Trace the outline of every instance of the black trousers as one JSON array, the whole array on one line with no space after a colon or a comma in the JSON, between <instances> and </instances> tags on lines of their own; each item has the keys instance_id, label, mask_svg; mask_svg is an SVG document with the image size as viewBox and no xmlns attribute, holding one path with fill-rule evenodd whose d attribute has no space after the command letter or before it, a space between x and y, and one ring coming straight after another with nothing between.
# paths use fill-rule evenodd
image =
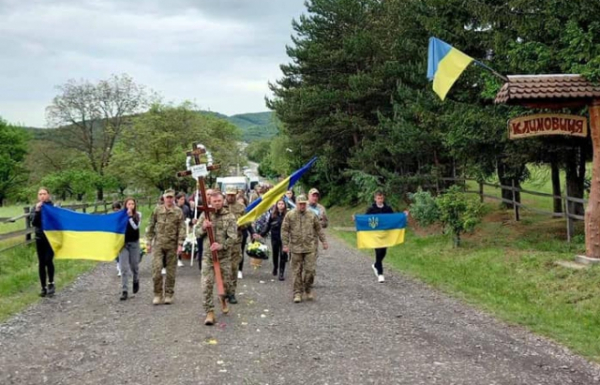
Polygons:
<instances>
[{"instance_id":1,"label":"black trousers","mask_svg":"<svg viewBox=\"0 0 600 385\"><path fill-rule=\"evenodd\" d=\"M38 266L40 282L43 289L47 286L47 278L50 283L54 283L54 273L55 271L53 261L54 253L46 237L40 239L36 238L36 248L39 262Z\"/></svg>"},{"instance_id":2,"label":"black trousers","mask_svg":"<svg viewBox=\"0 0 600 385\"><path fill-rule=\"evenodd\" d=\"M197 249L198 263L200 271L201 271L202 267L202 263L203 247L203 243L204 237L199 237L201 238L196 238L197 240Z\"/></svg>"},{"instance_id":3,"label":"black trousers","mask_svg":"<svg viewBox=\"0 0 600 385\"><path fill-rule=\"evenodd\" d=\"M382 262L385 257L387 252L387 248L376 248L375 251L375 256L376 256L374 265L379 275L383 275L383 267Z\"/></svg>"},{"instance_id":4,"label":"black trousers","mask_svg":"<svg viewBox=\"0 0 600 385\"><path fill-rule=\"evenodd\" d=\"M283 270L285 269L285 265L288 259L288 254L284 252L283 253L281 238L272 236L271 243L272 247L273 259L273 266L274 272L281 268Z\"/></svg>"},{"instance_id":5,"label":"black trousers","mask_svg":"<svg viewBox=\"0 0 600 385\"><path fill-rule=\"evenodd\" d=\"M239 271L241 271L243 270L244 260L244 254L247 241L249 235L249 231L246 229L242 231L243 237L242 235L241 252L241 260L239 264Z\"/></svg>"}]
</instances>

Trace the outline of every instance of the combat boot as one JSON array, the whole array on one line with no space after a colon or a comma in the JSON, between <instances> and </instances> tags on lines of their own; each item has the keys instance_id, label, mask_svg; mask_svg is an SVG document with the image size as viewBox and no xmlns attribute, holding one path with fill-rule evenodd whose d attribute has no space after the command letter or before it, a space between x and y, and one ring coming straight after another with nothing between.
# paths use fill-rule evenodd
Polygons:
<instances>
[{"instance_id":1,"label":"combat boot","mask_svg":"<svg viewBox=\"0 0 600 385\"><path fill-rule=\"evenodd\" d=\"M229 312L228 304L227 301L227 297L223 296L219 296L219 300L221 305L223 315L224 314L228 314Z\"/></svg>"},{"instance_id":2,"label":"combat boot","mask_svg":"<svg viewBox=\"0 0 600 385\"><path fill-rule=\"evenodd\" d=\"M164 301L164 303L165 305L169 305L173 303L173 296L171 295L166 295Z\"/></svg>"},{"instance_id":3,"label":"combat boot","mask_svg":"<svg viewBox=\"0 0 600 385\"><path fill-rule=\"evenodd\" d=\"M214 325L216 321L215 316L213 311L209 311L204 322L205 325L210 326Z\"/></svg>"},{"instance_id":4,"label":"combat boot","mask_svg":"<svg viewBox=\"0 0 600 385\"><path fill-rule=\"evenodd\" d=\"M314 291L311 290L306 292L306 298L308 301L312 301L316 298L315 297Z\"/></svg>"},{"instance_id":5,"label":"combat boot","mask_svg":"<svg viewBox=\"0 0 600 385\"><path fill-rule=\"evenodd\" d=\"M295 294L294 297L293 301L294 303L298 303L302 302L302 295L300 294Z\"/></svg>"},{"instance_id":6,"label":"combat boot","mask_svg":"<svg viewBox=\"0 0 600 385\"><path fill-rule=\"evenodd\" d=\"M160 295L155 295L153 299L153 305L158 305L162 303L162 299Z\"/></svg>"},{"instance_id":7,"label":"combat boot","mask_svg":"<svg viewBox=\"0 0 600 385\"><path fill-rule=\"evenodd\" d=\"M228 302L231 304L237 304L238 302L238 301L235 296L235 294L232 294L228 296Z\"/></svg>"},{"instance_id":8,"label":"combat boot","mask_svg":"<svg viewBox=\"0 0 600 385\"><path fill-rule=\"evenodd\" d=\"M127 300L128 296L128 292L127 291L123 291L121 296L120 299L122 301Z\"/></svg>"}]
</instances>

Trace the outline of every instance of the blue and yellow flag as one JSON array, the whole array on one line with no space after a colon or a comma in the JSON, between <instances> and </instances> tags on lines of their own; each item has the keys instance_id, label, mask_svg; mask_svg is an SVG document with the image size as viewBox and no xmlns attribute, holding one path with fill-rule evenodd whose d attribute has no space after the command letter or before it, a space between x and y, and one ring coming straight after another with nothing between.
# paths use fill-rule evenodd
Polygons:
<instances>
[{"instance_id":1,"label":"blue and yellow flag","mask_svg":"<svg viewBox=\"0 0 600 385\"><path fill-rule=\"evenodd\" d=\"M286 191L290 190L293 186L300 178L316 161L318 157L313 157L309 162L271 189L261 197L252 202L246 209L246 214L241 217L237 220L237 225L241 226L255 221L279 200L284 195Z\"/></svg>"},{"instance_id":2,"label":"blue and yellow flag","mask_svg":"<svg viewBox=\"0 0 600 385\"><path fill-rule=\"evenodd\" d=\"M124 245L124 241L128 220L128 216L125 210L105 215L96 215L79 213L47 205L42 205L42 228L52 248L57 259L82 259L102 261L113 261Z\"/></svg>"},{"instance_id":3,"label":"blue and yellow flag","mask_svg":"<svg viewBox=\"0 0 600 385\"><path fill-rule=\"evenodd\" d=\"M381 248L390 247L404 242L404 238L407 221L406 213L395 213L393 214L378 214L356 215L355 220L357 235L357 248Z\"/></svg>"},{"instance_id":4,"label":"blue and yellow flag","mask_svg":"<svg viewBox=\"0 0 600 385\"><path fill-rule=\"evenodd\" d=\"M441 40L431 37L429 41L428 58L428 65L427 76L429 80L433 80L433 89L443 101L448 92L458 78L466 68L474 59L470 57Z\"/></svg>"}]
</instances>

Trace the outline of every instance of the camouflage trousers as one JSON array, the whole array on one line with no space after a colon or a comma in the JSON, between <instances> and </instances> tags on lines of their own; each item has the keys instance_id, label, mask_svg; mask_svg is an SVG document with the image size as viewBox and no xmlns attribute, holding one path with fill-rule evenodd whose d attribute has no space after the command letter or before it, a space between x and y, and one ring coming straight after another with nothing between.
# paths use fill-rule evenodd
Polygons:
<instances>
[{"instance_id":1,"label":"camouflage trousers","mask_svg":"<svg viewBox=\"0 0 600 385\"><path fill-rule=\"evenodd\" d=\"M227 291L228 295L235 295L237 288L238 275L239 267L243 257L241 243L236 243L233 247L231 254L231 262L232 266L231 271L231 280L230 291Z\"/></svg>"},{"instance_id":2,"label":"camouflage trousers","mask_svg":"<svg viewBox=\"0 0 600 385\"><path fill-rule=\"evenodd\" d=\"M203 255L201 272L202 278L203 306L205 312L214 311L214 297L213 290L215 283L215 277L214 266L210 249L208 252ZM232 280L231 273L231 269L232 265L231 260L231 252L227 252L219 255L219 259L225 294L230 293L230 288Z\"/></svg>"},{"instance_id":3,"label":"camouflage trousers","mask_svg":"<svg viewBox=\"0 0 600 385\"><path fill-rule=\"evenodd\" d=\"M162 283L163 281L161 271L164 266L166 268L165 295L174 295L175 280L177 265L177 247L167 247L156 245L152 250L152 271L154 287L154 295L162 295ZM165 262L166 267L162 264Z\"/></svg>"},{"instance_id":4,"label":"camouflage trousers","mask_svg":"<svg viewBox=\"0 0 600 385\"><path fill-rule=\"evenodd\" d=\"M291 259L293 275L293 287L294 295L299 294L308 293L311 291L316 273L317 252L312 252L310 253L291 253Z\"/></svg>"}]
</instances>

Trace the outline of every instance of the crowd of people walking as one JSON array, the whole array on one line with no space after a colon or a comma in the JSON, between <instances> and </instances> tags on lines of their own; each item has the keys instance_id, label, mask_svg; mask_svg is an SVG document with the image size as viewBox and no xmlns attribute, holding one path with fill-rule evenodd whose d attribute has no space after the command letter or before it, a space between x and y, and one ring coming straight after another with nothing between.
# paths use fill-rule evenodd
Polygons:
<instances>
[{"instance_id":1,"label":"crowd of people walking","mask_svg":"<svg viewBox=\"0 0 600 385\"><path fill-rule=\"evenodd\" d=\"M145 233L147 252L152 254L153 305L174 303L177 266L183 266L181 260L184 243L190 236L195 238L195 253L190 258L197 258L201 274L201 284L203 296L203 308L206 314L205 325L213 325L216 321L213 290L216 282L214 252L217 258L224 287L224 295L218 296L221 309L224 314L229 313L229 304L237 304L236 292L238 280L243 278L244 252L249 240L265 243L270 238L272 261L272 275L284 282L286 275L286 266L290 263L293 292L293 303L315 300L314 283L320 242L326 251L329 247L323 230L329 225L325 207L319 203L320 193L315 187L297 197L292 190L286 192L276 204L252 224L238 226L237 221L245 212L247 205L252 202L245 193L230 187L223 192L212 189L206 190L207 204L198 199L201 194L186 195L170 189L165 191L149 218ZM134 295L140 290L139 269L141 254L140 243L142 218L135 199L129 198L113 204L113 211L127 210L128 221L125 236L125 243L117 258L118 271L121 278L120 301L130 298L129 277L133 278L131 291ZM40 281L42 287L41 296L51 296L55 293L53 254L52 249L42 230L41 208L45 204L52 205L48 188L41 188L38 192L38 202L31 214L31 220L35 229ZM375 202L366 213L392 213L391 208L385 204L383 194L379 193L375 195ZM374 270L380 283L384 281L382 261L385 256L385 249L377 249ZM256 200L269 190L261 187L250 196Z\"/></svg>"}]
</instances>

